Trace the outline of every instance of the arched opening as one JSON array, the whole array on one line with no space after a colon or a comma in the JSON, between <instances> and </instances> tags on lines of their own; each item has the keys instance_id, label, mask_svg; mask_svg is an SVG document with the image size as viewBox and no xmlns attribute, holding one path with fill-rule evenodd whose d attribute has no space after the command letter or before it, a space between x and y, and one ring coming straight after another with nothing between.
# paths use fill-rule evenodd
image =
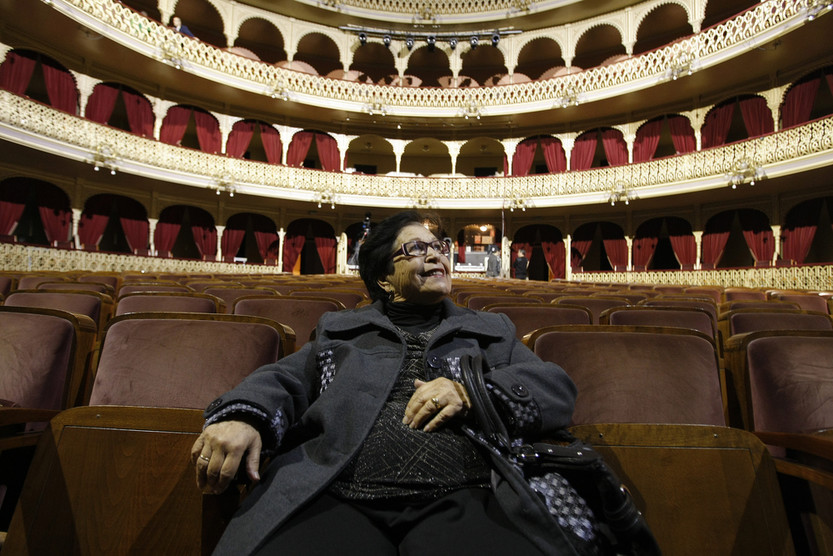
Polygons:
<instances>
[{"instance_id":1,"label":"arched opening","mask_svg":"<svg viewBox=\"0 0 833 556\"><path fill-rule=\"evenodd\" d=\"M524 250L529 261L527 269L529 280L548 281L552 279L565 277L565 245L561 231L550 225L540 224L522 227L515 233L511 247L511 267L514 273L515 264L520 250Z\"/></svg>"},{"instance_id":2,"label":"arched opening","mask_svg":"<svg viewBox=\"0 0 833 556\"><path fill-rule=\"evenodd\" d=\"M330 225L323 221L315 219L300 219L292 222L288 226L284 242L283 265L283 271L301 275L318 274L331 274L335 272L336 264L336 242L334 230Z\"/></svg>"},{"instance_id":3,"label":"arched opening","mask_svg":"<svg viewBox=\"0 0 833 556\"><path fill-rule=\"evenodd\" d=\"M36 245L48 245L71 249L71 209L69 197L62 189L46 181L24 177L15 177L4 180L0 185L0 229L0 234L9 240Z\"/></svg>"},{"instance_id":4,"label":"arched opening","mask_svg":"<svg viewBox=\"0 0 833 556\"><path fill-rule=\"evenodd\" d=\"M262 61L272 64L288 59L284 46L284 39L280 31L269 21L259 18L252 18L247 20L241 25L234 45L251 51Z\"/></svg>"}]
</instances>

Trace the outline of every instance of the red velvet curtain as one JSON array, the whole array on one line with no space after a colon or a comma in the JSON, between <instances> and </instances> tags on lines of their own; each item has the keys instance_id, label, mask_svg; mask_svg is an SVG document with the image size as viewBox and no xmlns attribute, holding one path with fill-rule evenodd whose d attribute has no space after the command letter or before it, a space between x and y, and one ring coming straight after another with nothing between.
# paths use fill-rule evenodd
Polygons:
<instances>
[{"instance_id":1,"label":"red velvet curtain","mask_svg":"<svg viewBox=\"0 0 833 556\"><path fill-rule=\"evenodd\" d=\"M637 132L634 145L634 162L636 163L648 161L654 158L660 139L663 121L664 120L660 119L654 121L650 121L642 125Z\"/></svg>"},{"instance_id":2,"label":"red velvet curtain","mask_svg":"<svg viewBox=\"0 0 833 556\"><path fill-rule=\"evenodd\" d=\"M296 133L293 137L287 151L286 162L287 166L301 166L308 152L314 136L313 132L302 131Z\"/></svg>"},{"instance_id":3,"label":"red velvet curtain","mask_svg":"<svg viewBox=\"0 0 833 556\"><path fill-rule=\"evenodd\" d=\"M132 133L146 137L152 137L155 118L150 102L142 96L122 89L122 95L128 119L128 123Z\"/></svg>"},{"instance_id":4,"label":"red velvet curtain","mask_svg":"<svg viewBox=\"0 0 833 556\"><path fill-rule=\"evenodd\" d=\"M241 229L233 229L226 227L221 238L221 247L222 259L227 262L232 261L238 252L245 236L245 230Z\"/></svg>"},{"instance_id":5,"label":"red velvet curtain","mask_svg":"<svg viewBox=\"0 0 833 556\"><path fill-rule=\"evenodd\" d=\"M340 171L340 157L336 140L332 137L326 134L316 132L315 137L318 154L322 167L326 171Z\"/></svg>"},{"instance_id":6,"label":"red velvet curtain","mask_svg":"<svg viewBox=\"0 0 833 556\"><path fill-rule=\"evenodd\" d=\"M154 245L157 252L161 255L165 256L169 255L174 245L182 224L169 222L158 222L155 228L154 239Z\"/></svg>"},{"instance_id":7,"label":"red velvet curtain","mask_svg":"<svg viewBox=\"0 0 833 556\"><path fill-rule=\"evenodd\" d=\"M794 85L785 96L781 115L783 128L791 127L809 121L812 112L812 108L818 92L820 84L820 78L814 78L802 83Z\"/></svg>"},{"instance_id":8,"label":"red velvet curtain","mask_svg":"<svg viewBox=\"0 0 833 556\"><path fill-rule=\"evenodd\" d=\"M512 176L525 176L529 175L537 146L537 139L527 139L520 142L516 147L512 163Z\"/></svg>"},{"instance_id":9,"label":"red velvet curtain","mask_svg":"<svg viewBox=\"0 0 833 556\"><path fill-rule=\"evenodd\" d=\"M254 234L260 256L265 262L269 257L270 253L270 249L278 240L278 235L274 232L268 232L254 231Z\"/></svg>"},{"instance_id":10,"label":"red velvet curtain","mask_svg":"<svg viewBox=\"0 0 833 556\"><path fill-rule=\"evenodd\" d=\"M504 152L503 159L503 175L508 177L509 173L509 168L508 157Z\"/></svg>"},{"instance_id":11,"label":"red velvet curtain","mask_svg":"<svg viewBox=\"0 0 833 556\"><path fill-rule=\"evenodd\" d=\"M196 110L193 111L196 124L196 132L201 151L214 154L219 153L222 147L221 143L222 141L219 125L215 117L210 114Z\"/></svg>"},{"instance_id":12,"label":"red velvet curtain","mask_svg":"<svg viewBox=\"0 0 833 556\"><path fill-rule=\"evenodd\" d=\"M782 230L782 259L797 264L803 264L809 251L817 229L817 225L808 225Z\"/></svg>"},{"instance_id":13,"label":"red velvet curtain","mask_svg":"<svg viewBox=\"0 0 833 556\"><path fill-rule=\"evenodd\" d=\"M71 212L44 206L38 206L39 212L43 225L46 237L50 244L54 242L63 242L68 240L69 236L71 221Z\"/></svg>"},{"instance_id":14,"label":"red velvet curtain","mask_svg":"<svg viewBox=\"0 0 833 556\"><path fill-rule=\"evenodd\" d=\"M260 124L261 138L267 159L270 164L280 164L282 155L282 145L279 133L271 126L264 124Z\"/></svg>"},{"instance_id":15,"label":"red velvet curtain","mask_svg":"<svg viewBox=\"0 0 833 556\"><path fill-rule=\"evenodd\" d=\"M654 254L658 241L658 237L640 237L634 239L632 248L633 268L640 270L647 269Z\"/></svg>"},{"instance_id":16,"label":"red velvet curtain","mask_svg":"<svg viewBox=\"0 0 833 556\"><path fill-rule=\"evenodd\" d=\"M574 269L580 267L583 260L586 256L592 244L593 240L591 238L586 240L572 240L571 245L571 250L578 252L579 256L577 257L571 253L571 265Z\"/></svg>"},{"instance_id":17,"label":"red velvet curtain","mask_svg":"<svg viewBox=\"0 0 833 556\"><path fill-rule=\"evenodd\" d=\"M702 146L704 149L725 144L734 111L734 103L730 103L724 106L715 108L706 116L701 132L702 136Z\"/></svg>"},{"instance_id":18,"label":"red velvet curtain","mask_svg":"<svg viewBox=\"0 0 833 556\"><path fill-rule=\"evenodd\" d=\"M566 251L565 243L562 241L558 242L542 241L542 249L546 260L553 278L566 278L566 273L565 271L566 267L565 257Z\"/></svg>"},{"instance_id":19,"label":"red velvet curtain","mask_svg":"<svg viewBox=\"0 0 833 556\"><path fill-rule=\"evenodd\" d=\"M756 96L756 97L747 98L740 101L740 107L745 126L750 137L757 137L767 133L771 133L774 129L774 123L772 114L766 103L765 99Z\"/></svg>"},{"instance_id":20,"label":"red velvet curtain","mask_svg":"<svg viewBox=\"0 0 833 556\"><path fill-rule=\"evenodd\" d=\"M594 157L598 140L597 133L595 131L583 134L578 137L575 142L571 154L571 162L570 166L571 170L585 170L591 167Z\"/></svg>"},{"instance_id":21,"label":"red velvet curtain","mask_svg":"<svg viewBox=\"0 0 833 556\"><path fill-rule=\"evenodd\" d=\"M627 268L628 260L627 241L623 238L621 239L604 239L603 242L608 260L615 271L616 270L624 270Z\"/></svg>"},{"instance_id":22,"label":"red velvet curtain","mask_svg":"<svg viewBox=\"0 0 833 556\"><path fill-rule=\"evenodd\" d=\"M329 237L323 237L315 236L315 242L318 254L323 266L325 274L334 274L336 269L336 242L335 238Z\"/></svg>"},{"instance_id":23,"label":"red velvet curtain","mask_svg":"<svg viewBox=\"0 0 833 556\"><path fill-rule=\"evenodd\" d=\"M674 254L682 269L692 269L696 263L696 241L694 235L670 235L669 238Z\"/></svg>"},{"instance_id":24,"label":"red velvet curtain","mask_svg":"<svg viewBox=\"0 0 833 556\"><path fill-rule=\"evenodd\" d=\"M78 227L78 239L81 245L87 247L92 247L96 246L103 235L109 221L109 216L100 214L90 213L83 213L80 219Z\"/></svg>"},{"instance_id":25,"label":"red velvet curtain","mask_svg":"<svg viewBox=\"0 0 833 556\"><path fill-rule=\"evenodd\" d=\"M78 101L78 94L73 77L69 72L46 64L41 64L43 69L47 93L51 106L59 110L67 112L74 115L77 113Z\"/></svg>"},{"instance_id":26,"label":"red velvet curtain","mask_svg":"<svg viewBox=\"0 0 833 556\"><path fill-rule=\"evenodd\" d=\"M15 94L20 95L24 94L30 82L36 63L34 59L22 56L15 52L9 52L6 57L5 61L0 66L0 88L7 90Z\"/></svg>"},{"instance_id":27,"label":"red velvet curtain","mask_svg":"<svg viewBox=\"0 0 833 556\"><path fill-rule=\"evenodd\" d=\"M85 118L91 121L103 124L107 124L113 112L119 92L120 91L116 88L106 84L99 84L94 89L87 102L85 113Z\"/></svg>"},{"instance_id":28,"label":"red velvet curtain","mask_svg":"<svg viewBox=\"0 0 833 556\"><path fill-rule=\"evenodd\" d=\"M559 173L567 170L566 156L562 144L558 139L551 137L541 137L540 142L549 173Z\"/></svg>"},{"instance_id":29,"label":"red velvet curtain","mask_svg":"<svg viewBox=\"0 0 833 556\"><path fill-rule=\"evenodd\" d=\"M143 220L121 217L120 222L129 246L135 252L138 250L144 250L148 248L149 228L149 224L147 220Z\"/></svg>"},{"instance_id":30,"label":"red velvet curtain","mask_svg":"<svg viewBox=\"0 0 833 556\"><path fill-rule=\"evenodd\" d=\"M195 243L201 255L203 260L216 260L217 240L217 232L215 228L209 228L205 226L196 225L191 227Z\"/></svg>"},{"instance_id":31,"label":"red velvet curtain","mask_svg":"<svg viewBox=\"0 0 833 556\"><path fill-rule=\"evenodd\" d=\"M6 201L0 201L0 235L11 235L19 220L23 212L25 205L21 203L17 203Z\"/></svg>"},{"instance_id":32,"label":"red velvet curtain","mask_svg":"<svg viewBox=\"0 0 833 556\"><path fill-rule=\"evenodd\" d=\"M756 263L764 263L773 261L774 249L774 237L772 229L766 230L743 230L743 234L747 244L754 258Z\"/></svg>"},{"instance_id":33,"label":"red velvet curtain","mask_svg":"<svg viewBox=\"0 0 833 556\"><path fill-rule=\"evenodd\" d=\"M254 133L255 127L259 123L248 121L238 121L233 126L228 138L226 146L226 154L231 157L242 158L247 148L250 144Z\"/></svg>"},{"instance_id":34,"label":"red velvet curtain","mask_svg":"<svg viewBox=\"0 0 833 556\"><path fill-rule=\"evenodd\" d=\"M305 236L300 234L295 236L285 236L284 244L283 263L283 271L291 273L293 272L296 262L303 248L305 241Z\"/></svg>"},{"instance_id":35,"label":"red velvet curtain","mask_svg":"<svg viewBox=\"0 0 833 556\"><path fill-rule=\"evenodd\" d=\"M669 125L671 134L672 142L678 154L683 154L695 151L696 147L696 140L694 131L688 119L682 116L672 116L667 118Z\"/></svg>"},{"instance_id":36,"label":"red velvet curtain","mask_svg":"<svg viewBox=\"0 0 833 556\"><path fill-rule=\"evenodd\" d=\"M727 230L718 232L706 233L702 236L702 247L701 263L704 268L715 268L722 255L729 237L731 231Z\"/></svg>"},{"instance_id":37,"label":"red velvet curtain","mask_svg":"<svg viewBox=\"0 0 833 556\"><path fill-rule=\"evenodd\" d=\"M456 241L457 263L460 264L466 264L466 257L465 242L460 240Z\"/></svg>"},{"instance_id":38,"label":"red velvet curtain","mask_svg":"<svg viewBox=\"0 0 833 556\"><path fill-rule=\"evenodd\" d=\"M178 145L184 136L193 109L179 106L173 106L168 110L166 115L163 120L160 131L160 141L167 144Z\"/></svg>"},{"instance_id":39,"label":"red velvet curtain","mask_svg":"<svg viewBox=\"0 0 833 556\"><path fill-rule=\"evenodd\" d=\"M620 131L613 129L607 129L602 132L602 142L609 166L616 166L628 164L628 157L627 146Z\"/></svg>"}]
</instances>

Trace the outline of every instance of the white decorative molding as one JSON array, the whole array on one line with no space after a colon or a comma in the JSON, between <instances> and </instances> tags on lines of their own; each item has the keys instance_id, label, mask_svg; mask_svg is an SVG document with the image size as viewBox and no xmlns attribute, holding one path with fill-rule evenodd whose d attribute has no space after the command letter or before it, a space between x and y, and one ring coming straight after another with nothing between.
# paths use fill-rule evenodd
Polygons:
<instances>
[{"instance_id":1,"label":"white decorative molding","mask_svg":"<svg viewBox=\"0 0 833 556\"><path fill-rule=\"evenodd\" d=\"M667 79L669 68L674 68L681 56L693 57L697 70L717 65L798 28L805 23L809 0L767 0L725 22L665 47L612 64L555 78L488 88L430 88L373 85L301 73L243 57L200 41L185 38L165 26L152 22L115 0L50 0L54 8L88 28L143 55L177 65L182 70L218 83L259 94L270 95L275 94L275 83L281 83L280 95L289 95L295 103L359 113L366 110L367 99L373 98L385 107L387 115L444 118L458 117L461 106L478 106L483 117L550 110L556 100L577 98L582 102L597 101L652 87Z\"/></svg>"},{"instance_id":2,"label":"white decorative molding","mask_svg":"<svg viewBox=\"0 0 833 556\"><path fill-rule=\"evenodd\" d=\"M330 193L339 205L400 208L412 207L414 199L430 199L437 209L501 209L509 198L526 200L527 206L546 207L608 203L610 191L621 181L640 199L686 193L728 186L727 178L737 160L753 158L768 178L798 173L833 164L833 116L752 139L706 150L639 163L571 172L513 177L393 177L334 172L284 166L228 157L166 144L71 115L40 103L0 90L0 138L77 161L94 162L100 145L107 144L120 172L207 189L217 189L218 177L228 176L233 180L235 193L274 198L318 202L322 193Z\"/></svg>"}]
</instances>

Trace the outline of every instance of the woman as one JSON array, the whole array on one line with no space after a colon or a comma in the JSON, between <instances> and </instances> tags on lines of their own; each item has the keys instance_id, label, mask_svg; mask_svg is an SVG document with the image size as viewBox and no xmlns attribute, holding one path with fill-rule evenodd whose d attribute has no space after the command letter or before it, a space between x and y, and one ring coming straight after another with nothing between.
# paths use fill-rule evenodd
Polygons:
<instances>
[{"instance_id":1,"label":"woman","mask_svg":"<svg viewBox=\"0 0 833 556\"><path fill-rule=\"evenodd\" d=\"M217 554L471 554L574 554L580 537L594 534L575 526L572 516L558 516L563 527L553 527L545 505L525 499L495 473L490 459L465 433L470 399L459 379L460 357L481 354L493 369L485 377L511 431L518 435L540 435L569 425L576 388L560 367L542 361L516 340L513 326L505 316L462 309L448 299L451 287L448 246L429 231L421 214L404 211L376 225L359 252L360 273L375 303L359 309L324 314L318 325L316 338L295 354L260 369L208 407L206 427L191 451L199 486L207 493L223 492L245 458L245 471L257 484L243 502L217 547ZM272 457L261 480L258 470L262 454Z\"/></svg>"}]
</instances>

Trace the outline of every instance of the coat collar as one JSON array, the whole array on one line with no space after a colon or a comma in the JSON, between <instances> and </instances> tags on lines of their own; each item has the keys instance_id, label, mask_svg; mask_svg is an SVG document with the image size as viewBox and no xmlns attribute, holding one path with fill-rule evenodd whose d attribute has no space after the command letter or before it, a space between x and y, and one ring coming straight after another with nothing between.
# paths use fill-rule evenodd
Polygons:
<instances>
[{"instance_id":1,"label":"coat collar","mask_svg":"<svg viewBox=\"0 0 833 556\"><path fill-rule=\"evenodd\" d=\"M468 335L491 338L498 338L502 336L494 331L494 323L483 317L484 314L470 309L461 307L452 302L449 298L444 298L443 303L446 317L442 321L437 331L437 337L454 332L462 332ZM383 304L380 300L369 305L352 311L341 311L337 313L338 317L327 324L329 330L342 332L360 328L372 324L396 332L397 328L384 313Z\"/></svg>"}]
</instances>

